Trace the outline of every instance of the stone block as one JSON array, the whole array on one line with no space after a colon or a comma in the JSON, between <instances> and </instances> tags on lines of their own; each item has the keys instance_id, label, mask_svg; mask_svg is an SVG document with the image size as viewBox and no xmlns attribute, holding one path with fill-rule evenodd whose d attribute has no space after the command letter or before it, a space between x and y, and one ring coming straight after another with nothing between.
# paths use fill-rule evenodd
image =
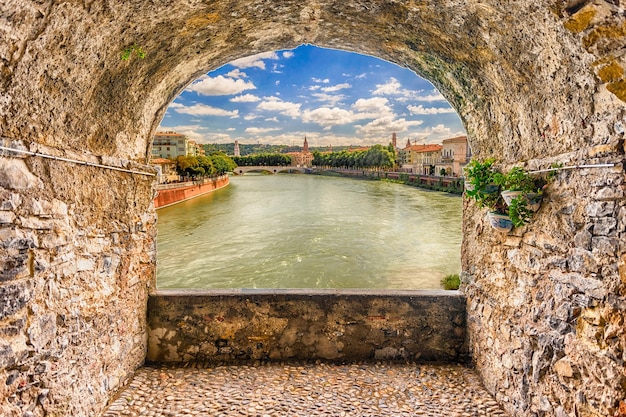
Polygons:
<instances>
[{"instance_id":1,"label":"stone block","mask_svg":"<svg viewBox=\"0 0 626 417\"><path fill-rule=\"evenodd\" d=\"M31 298L33 289L31 281L18 281L20 282L15 282L0 284L0 300L5 300L0 306L0 319L3 319L14 314L27 305Z\"/></svg>"},{"instance_id":2,"label":"stone block","mask_svg":"<svg viewBox=\"0 0 626 417\"><path fill-rule=\"evenodd\" d=\"M595 220L593 227L593 236L610 236L615 229L617 225L617 219L613 217L603 217Z\"/></svg>"},{"instance_id":3,"label":"stone block","mask_svg":"<svg viewBox=\"0 0 626 417\"><path fill-rule=\"evenodd\" d=\"M574 236L574 243L577 248L579 248L590 251L591 249L591 245L592 235L589 231L585 230L583 230L579 232Z\"/></svg>"},{"instance_id":4,"label":"stone block","mask_svg":"<svg viewBox=\"0 0 626 417\"><path fill-rule=\"evenodd\" d=\"M15 364L15 356L13 351L10 345L6 344L0 344L0 368L5 368L11 366Z\"/></svg>"},{"instance_id":5,"label":"stone block","mask_svg":"<svg viewBox=\"0 0 626 417\"><path fill-rule=\"evenodd\" d=\"M596 256L601 256L603 255L614 256L618 251L620 241L616 238L606 237L600 236L592 238L592 253Z\"/></svg>"},{"instance_id":6,"label":"stone block","mask_svg":"<svg viewBox=\"0 0 626 417\"><path fill-rule=\"evenodd\" d=\"M598 268L597 262L592 252L584 249L576 248L571 251L567 259L567 263L571 271L577 272L588 273L597 272Z\"/></svg>"},{"instance_id":7,"label":"stone block","mask_svg":"<svg viewBox=\"0 0 626 417\"><path fill-rule=\"evenodd\" d=\"M16 336L20 334L24 331L26 324L26 316L13 320L9 320L8 323L0 324L0 336L8 337L12 337Z\"/></svg>"},{"instance_id":8,"label":"stone block","mask_svg":"<svg viewBox=\"0 0 626 417\"><path fill-rule=\"evenodd\" d=\"M10 251L7 255L0 257L0 282L13 280L17 278L29 275L30 269L30 253L20 253L16 251Z\"/></svg>"},{"instance_id":9,"label":"stone block","mask_svg":"<svg viewBox=\"0 0 626 417\"><path fill-rule=\"evenodd\" d=\"M10 211L0 211L0 224L13 224L15 220L16 216L14 212Z\"/></svg>"},{"instance_id":10,"label":"stone block","mask_svg":"<svg viewBox=\"0 0 626 417\"><path fill-rule=\"evenodd\" d=\"M34 347L36 351L40 351L55 338L57 329L56 322L56 314L44 314L34 321L28 329L28 333L30 344Z\"/></svg>"},{"instance_id":11,"label":"stone block","mask_svg":"<svg viewBox=\"0 0 626 417\"><path fill-rule=\"evenodd\" d=\"M597 200L618 200L624 198L624 191L619 187L602 187L596 191L595 198Z\"/></svg>"},{"instance_id":12,"label":"stone block","mask_svg":"<svg viewBox=\"0 0 626 417\"><path fill-rule=\"evenodd\" d=\"M612 215L614 211L615 207L615 202L611 201L597 201L591 203L586 206L586 212L588 216L595 217L603 217Z\"/></svg>"},{"instance_id":13,"label":"stone block","mask_svg":"<svg viewBox=\"0 0 626 417\"><path fill-rule=\"evenodd\" d=\"M22 159L10 158L0 158L0 186L8 189L17 190L23 190L35 188L43 188L43 183L39 178L32 174Z\"/></svg>"},{"instance_id":14,"label":"stone block","mask_svg":"<svg viewBox=\"0 0 626 417\"><path fill-rule=\"evenodd\" d=\"M559 360L553 365L553 367L556 373L562 377L570 378L573 377L574 373L570 360L566 358L563 358Z\"/></svg>"}]
</instances>

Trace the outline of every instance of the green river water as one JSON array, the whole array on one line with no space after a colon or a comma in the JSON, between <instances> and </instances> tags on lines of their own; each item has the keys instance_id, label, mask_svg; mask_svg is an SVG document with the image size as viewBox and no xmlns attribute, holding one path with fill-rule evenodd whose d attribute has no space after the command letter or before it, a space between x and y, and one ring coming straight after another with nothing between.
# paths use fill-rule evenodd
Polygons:
<instances>
[{"instance_id":1,"label":"green river water","mask_svg":"<svg viewBox=\"0 0 626 417\"><path fill-rule=\"evenodd\" d=\"M237 288L302 288L439 289L442 276L460 272L461 216L462 198L437 192L426 191L395 183L297 174L231 176L231 184L224 189L158 211L157 268L157 287L162 288L193 288L214 289Z\"/></svg>"}]
</instances>

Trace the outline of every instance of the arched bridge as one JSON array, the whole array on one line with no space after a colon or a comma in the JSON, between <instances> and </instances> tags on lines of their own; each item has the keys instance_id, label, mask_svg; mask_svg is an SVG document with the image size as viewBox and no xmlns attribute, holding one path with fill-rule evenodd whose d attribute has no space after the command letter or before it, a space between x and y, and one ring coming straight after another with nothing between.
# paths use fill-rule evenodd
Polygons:
<instances>
[{"instance_id":1,"label":"arched bridge","mask_svg":"<svg viewBox=\"0 0 626 417\"><path fill-rule=\"evenodd\" d=\"M237 175L242 175L246 173L255 172L267 172L272 174L276 174L282 172L293 172L306 173L311 171L311 169L306 167L286 166L239 166L233 170L233 173Z\"/></svg>"}]
</instances>

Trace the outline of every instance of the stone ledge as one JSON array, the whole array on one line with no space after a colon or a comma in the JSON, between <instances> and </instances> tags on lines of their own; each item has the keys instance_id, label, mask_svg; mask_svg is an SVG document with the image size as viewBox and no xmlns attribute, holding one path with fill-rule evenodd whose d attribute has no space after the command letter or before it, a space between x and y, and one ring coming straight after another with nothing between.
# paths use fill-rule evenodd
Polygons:
<instances>
[{"instance_id":1,"label":"stone ledge","mask_svg":"<svg viewBox=\"0 0 626 417\"><path fill-rule=\"evenodd\" d=\"M212 361L233 363L252 360L305 360L318 359L339 361L390 360L411 360L449 362L467 362L465 297L458 291L394 291L386 292L362 290L257 290L241 289L231 291L161 290L151 295L148 304L149 345L147 359L156 362Z\"/></svg>"}]
</instances>

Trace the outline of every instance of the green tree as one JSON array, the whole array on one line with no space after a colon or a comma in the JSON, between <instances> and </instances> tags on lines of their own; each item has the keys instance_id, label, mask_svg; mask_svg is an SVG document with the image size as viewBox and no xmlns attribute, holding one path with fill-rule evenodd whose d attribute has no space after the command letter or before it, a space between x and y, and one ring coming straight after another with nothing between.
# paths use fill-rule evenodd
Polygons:
<instances>
[{"instance_id":1,"label":"green tree","mask_svg":"<svg viewBox=\"0 0 626 417\"><path fill-rule=\"evenodd\" d=\"M211 154L210 158L212 162L215 171L215 175L223 175L227 172L232 171L238 166L232 159L222 152L215 152Z\"/></svg>"}]
</instances>

